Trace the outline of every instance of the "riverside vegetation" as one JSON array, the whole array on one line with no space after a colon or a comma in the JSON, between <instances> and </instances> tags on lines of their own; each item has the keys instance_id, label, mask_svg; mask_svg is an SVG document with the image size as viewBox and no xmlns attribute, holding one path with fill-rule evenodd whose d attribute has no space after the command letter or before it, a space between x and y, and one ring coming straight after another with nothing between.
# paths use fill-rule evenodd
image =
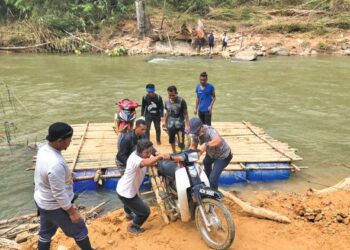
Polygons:
<instances>
[{"instance_id":1,"label":"riverside vegetation","mask_svg":"<svg viewBox=\"0 0 350 250\"><path fill-rule=\"evenodd\" d=\"M135 2L144 2L152 27L152 33L144 39L139 40L136 35L136 7L134 1L120 0L64 0L60 1L46 0L2 0L0 4L0 47L4 50L27 50L39 52L68 53L104 52L111 56L118 56L132 54L169 53L181 55L191 55L196 53L191 49L195 36L193 31L196 27L199 19L203 23L205 32L213 31L216 38L216 53L220 52L220 41L222 32L227 31L230 39L227 56L233 55L243 50L255 50L259 56L272 54L283 55L297 54L306 55L322 53L334 53L346 55L350 55L350 0L227 0L223 1L215 0L193 0L189 1L171 0L139 0ZM156 46L158 41L163 42L168 48ZM205 54L209 51L201 50ZM177 46L179 41L181 46Z\"/></svg>"}]
</instances>

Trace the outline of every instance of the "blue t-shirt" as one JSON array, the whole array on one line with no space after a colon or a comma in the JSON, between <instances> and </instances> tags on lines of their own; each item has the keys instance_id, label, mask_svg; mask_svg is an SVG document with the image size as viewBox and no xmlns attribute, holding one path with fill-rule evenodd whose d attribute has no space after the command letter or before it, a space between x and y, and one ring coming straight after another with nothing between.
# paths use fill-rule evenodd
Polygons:
<instances>
[{"instance_id":1,"label":"blue t-shirt","mask_svg":"<svg viewBox=\"0 0 350 250\"><path fill-rule=\"evenodd\" d=\"M195 91L198 97L199 101L198 111L201 112L207 112L210 105L211 105L215 89L213 85L209 83L207 83L205 89L203 89L201 88L201 84L198 84Z\"/></svg>"}]
</instances>

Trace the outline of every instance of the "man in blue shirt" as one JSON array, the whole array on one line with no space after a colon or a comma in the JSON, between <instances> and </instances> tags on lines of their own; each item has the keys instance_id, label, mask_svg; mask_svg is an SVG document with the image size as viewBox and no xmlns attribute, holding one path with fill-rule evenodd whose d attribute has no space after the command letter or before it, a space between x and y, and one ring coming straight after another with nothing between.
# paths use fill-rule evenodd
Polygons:
<instances>
[{"instance_id":1,"label":"man in blue shirt","mask_svg":"<svg viewBox=\"0 0 350 250\"><path fill-rule=\"evenodd\" d=\"M211 119L213 106L216 99L215 93L215 89L213 85L207 82L208 76L206 72L202 72L200 75L200 82L197 86L195 91L197 96L196 97L196 103L195 110L194 114L197 115L197 113L203 124L210 126L211 126Z\"/></svg>"}]
</instances>

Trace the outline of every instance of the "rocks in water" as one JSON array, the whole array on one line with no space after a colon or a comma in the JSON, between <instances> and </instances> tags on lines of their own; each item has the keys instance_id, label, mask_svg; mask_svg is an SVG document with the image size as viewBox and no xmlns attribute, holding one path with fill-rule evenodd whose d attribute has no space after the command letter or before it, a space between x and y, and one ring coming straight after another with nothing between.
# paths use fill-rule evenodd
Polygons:
<instances>
[{"instance_id":1,"label":"rocks in water","mask_svg":"<svg viewBox=\"0 0 350 250\"><path fill-rule=\"evenodd\" d=\"M221 56L222 54L222 57L226 59L230 59L231 57L230 53L227 51L222 51Z\"/></svg>"},{"instance_id":2,"label":"rocks in water","mask_svg":"<svg viewBox=\"0 0 350 250\"><path fill-rule=\"evenodd\" d=\"M268 54L271 55L287 56L291 55L290 54L289 50L288 48L284 46L279 46L281 47L270 48L272 49L268 50Z\"/></svg>"},{"instance_id":3,"label":"rocks in water","mask_svg":"<svg viewBox=\"0 0 350 250\"><path fill-rule=\"evenodd\" d=\"M257 59L258 55L259 54L255 51L251 50L246 50L248 51L241 51L236 54L234 58L234 59L242 61L253 61Z\"/></svg>"},{"instance_id":4,"label":"rocks in water","mask_svg":"<svg viewBox=\"0 0 350 250\"><path fill-rule=\"evenodd\" d=\"M342 55L350 56L350 49L346 49L348 50L343 50L339 53Z\"/></svg>"}]
</instances>

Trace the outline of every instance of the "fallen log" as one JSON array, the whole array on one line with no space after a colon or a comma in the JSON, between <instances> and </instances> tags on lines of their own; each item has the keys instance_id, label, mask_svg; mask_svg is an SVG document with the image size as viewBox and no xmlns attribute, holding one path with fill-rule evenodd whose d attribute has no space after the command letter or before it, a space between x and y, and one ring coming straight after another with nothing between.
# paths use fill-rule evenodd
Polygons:
<instances>
[{"instance_id":1,"label":"fallen log","mask_svg":"<svg viewBox=\"0 0 350 250\"><path fill-rule=\"evenodd\" d=\"M331 187L319 190L316 190L312 189L312 190L315 194L319 194L328 193L339 191L341 190L346 191L350 191L350 177L344 179L343 180Z\"/></svg>"},{"instance_id":2,"label":"fallen log","mask_svg":"<svg viewBox=\"0 0 350 250\"><path fill-rule=\"evenodd\" d=\"M35 48L47 45L51 43L52 42L46 42L48 43L44 43L30 46L22 46L14 47L16 46L12 47L0 47L0 50L13 51L19 50L23 50L28 49Z\"/></svg>"},{"instance_id":3,"label":"fallen log","mask_svg":"<svg viewBox=\"0 0 350 250\"><path fill-rule=\"evenodd\" d=\"M283 215L281 215L273 211L263 208L259 207L255 207L246 202L245 202L238 198L234 195L228 192L221 189L219 189L220 192L224 194L225 197L231 200L241 207L243 211L249 214L258 218L268 219L279 222L284 223L291 223L290 219L287 217Z\"/></svg>"},{"instance_id":4,"label":"fallen log","mask_svg":"<svg viewBox=\"0 0 350 250\"><path fill-rule=\"evenodd\" d=\"M101 203L91 209L85 213L85 217L88 218L92 217L95 213L98 213L102 211L104 206L111 200L107 200L107 201Z\"/></svg>"},{"instance_id":5,"label":"fallen log","mask_svg":"<svg viewBox=\"0 0 350 250\"><path fill-rule=\"evenodd\" d=\"M35 217L37 217L37 213L33 213L25 215L24 215L9 219L3 220L0 221L0 225L8 224L21 220L29 220Z\"/></svg>"},{"instance_id":6,"label":"fallen log","mask_svg":"<svg viewBox=\"0 0 350 250\"><path fill-rule=\"evenodd\" d=\"M0 249L4 248L5 249L20 249L20 245L15 242L16 241L9 240L5 238L0 238Z\"/></svg>"}]
</instances>

